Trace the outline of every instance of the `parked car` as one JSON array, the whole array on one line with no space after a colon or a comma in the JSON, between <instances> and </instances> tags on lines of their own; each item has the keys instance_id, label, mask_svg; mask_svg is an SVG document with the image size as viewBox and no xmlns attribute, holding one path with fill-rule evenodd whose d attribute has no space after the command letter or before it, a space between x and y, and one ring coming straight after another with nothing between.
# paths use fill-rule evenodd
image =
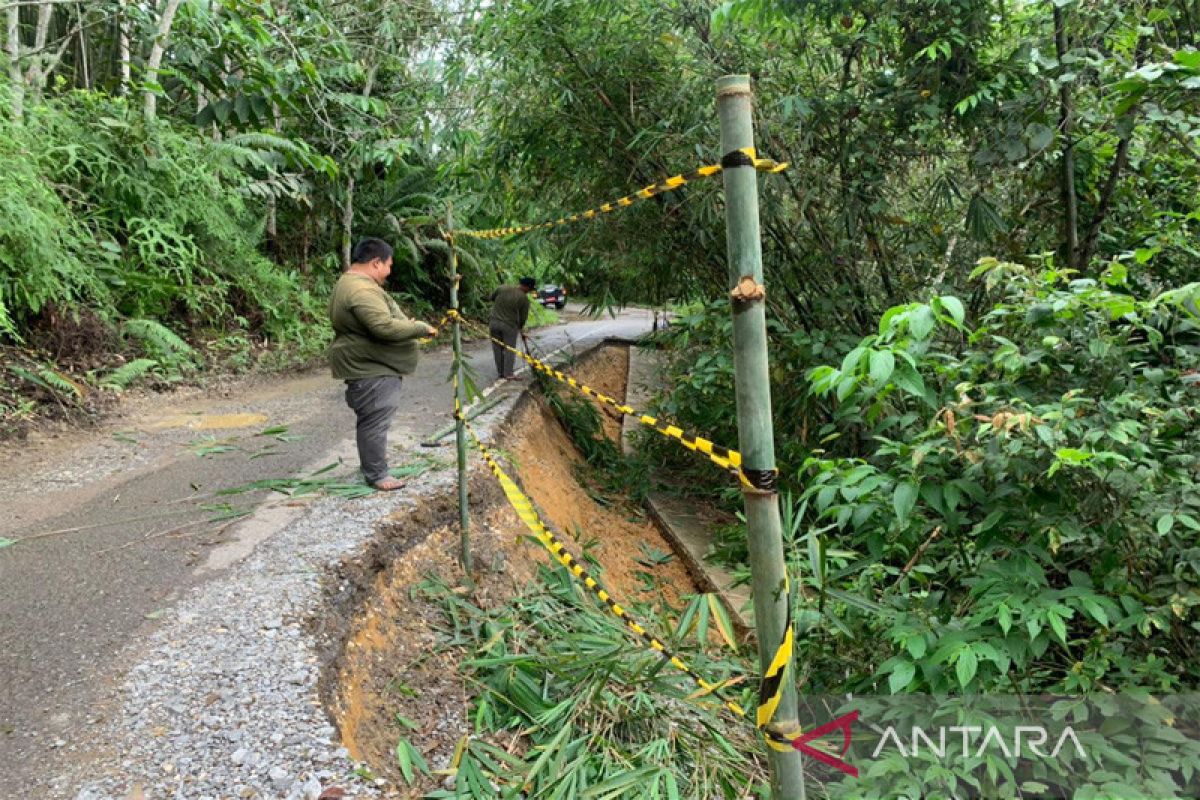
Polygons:
<instances>
[{"instance_id":1,"label":"parked car","mask_svg":"<svg viewBox=\"0 0 1200 800\"><path fill-rule=\"evenodd\" d=\"M559 285L553 284L545 284L537 292L537 300L545 307L553 306L556 310L562 310L565 306L567 293L565 288Z\"/></svg>"}]
</instances>

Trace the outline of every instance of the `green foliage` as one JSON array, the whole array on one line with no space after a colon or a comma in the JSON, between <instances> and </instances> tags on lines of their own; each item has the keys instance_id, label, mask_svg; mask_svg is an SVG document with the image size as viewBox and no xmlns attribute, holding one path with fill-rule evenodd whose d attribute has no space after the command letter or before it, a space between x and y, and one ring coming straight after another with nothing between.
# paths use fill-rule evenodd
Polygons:
<instances>
[{"instance_id":1,"label":"green foliage","mask_svg":"<svg viewBox=\"0 0 1200 800\"><path fill-rule=\"evenodd\" d=\"M590 469L580 477L586 482L598 481L605 490L640 504L651 487L648 462L637 456L627 456L622 453L619 443L609 438L603 428L602 415L612 412L590 400L571 393L559 384L539 373L535 373L537 384L550 409L563 426Z\"/></svg>"},{"instance_id":2,"label":"green foliage","mask_svg":"<svg viewBox=\"0 0 1200 800\"><path fill-rule=\"evenodd\" d=\"M655 412L681 424L685 428L725 446L736 447L737 438L732 341L732 322L727 305L721 302L687 308L666 331L657 334L656 341L665 347L669 366L664 384L670 388L657 399ZM840 347L849 347L853 338L837 331L784 330L782 325L772 323L771 357L775 366L771 374L774 418L788 421L786 431L776 436L777 456L780 463L799 463L809 454L823 410L819 402L794 388L804 370L834 356ZM659 436L643 435L642 446L658 462L687 478L687 483L696 489L726 484L722 476L714 474L711 465ZM730 497L741 497L731 490L726 492Z\"/></svg>"},{"instance_id":3,"label":"green foliage","mask_svg":"<svg viewBox=\"0 0 1200 800\"><path fill-rule=\"evenodd\" d=\"M477 227L554 219L715 158L719 139L712 106L713 76L746 71L755 77L756 138L760 151L792 163L785 175L761 178L764 263L771 316L807 338L797 349L821 349L821 337L865 334L884 310L925 290L964 297L971 265L981 255L1055 252L1062 264L1094 274L1112 257L1133 251L1155 261L1159 277L1176 284L1196 279L1197 165L1192 133L1200 122L1194 102L1197 14L1187 5L1104 2L1011 4L980 0L935 3L936 12L914 14L913 4L891 0L808 2L741 0L707 5L685 0L615 4L560 0L488 7L462 35L463 50L446 63L450 85L477 101L469 120L485 120L484 134L455 140L474 171L462 170L473 195L483 174L486 189ZM718 186L715 182L695 184L594 222L512 239L497 259L551 262L600 303L650 303L719 297L728 287ZM1055 33L1060 17L1066 43L1059 53ZM1065 219L1069 196L1077 209L1075 219ZM1075 178L1066 186L1066 160Z\"/></svg>"},{"instance_id":4,"label":"green foliage","mask_svg":"<svg viewBox=\"0 0 1200 800\"><path fill-rule=\"evenodd\" d=\"M526 328L529 329L535 329L541 327L547 327L560 323L560 317L558 313L536 302L532 302Z\"/></svg>"},{"instance_id":5,"label":"green foliage","mask_svg":"<svg viewBox=\"0 0 1200 800\"><path fill-rule=\"evenodd\" d=\"M121 329L126 336L136 340L142 351L161 365L174 370L194 366L194 349L167 327L154 320L134 319L124 322Z\"/></svg>"},{"instance_id":6,"label":"green foliage","mask_svg":"<svg viewBox=\"0 0 1200 800\"><path fill-rule=\"evenodd\" d=\"M1200 498L1195 373L1200 364L1200 329L1186 305L1195 297L1195 286L1147 298L1132 289L1125 264L1115 262L1100 280L1075 278L1068 270L1029 267L988 259L976 273L1003 296L973 329L966 326L961 303L949 296L890 309L881 319L878 334L863 338L837 366L819 366L808 372L814 396L833 399L829 450L815 449L794 477L804 484L796 513L808 519L807 560L796 564L812 594L805 608L812 657L806 667L813 690L941 694L961 691L1078 694L1112 690L1187 691L1200 681L1193 645L1200 627Z\"/></svg>"},{"instance_id":7,"label":"green foliage","mask_svg":"<svg viewBox=\"0 0 1200 800\"><path fill-rule=\"evenodd\" d=\"M433 792L430 797L493 798L496 785L533 796L560 797L695 798L744 797L764 786L763 765L753 755L757 750L751 725L730 725L712 699L686 699L694 687L651 652L632 644L627 632L588 595L581 594L565 570L540 568L536 588L488 612L438 583L425 583L420 590L441 602L446 620L446 644L469 648L468 675L478 690L471 713L473 733L457 765L454 790ZM675 624L664 612L638 603L630 609L654 629L675 632L672 643L684 659L714 681L749 669L749 660L731 655L720 657L706 653L706 640L698 631L698 619L729 627L723 609L698 596ZM490 744L497 735L508 739L518 730L530 745L516 754Z\"/></svg>"},{"instance_id":8,"label":"green foliage","mask_svg":"<svg viewBox=\"0 0 1200 800\"><path fill-rule=\"evenodd\" d=\"M41 150L36 134L0 115L0 162L6 165L0 178L0 335L20 339L20 331L29 315L38 313L50 303L94 302L107 300L107 288L94 270L84 267L83 255L91 250L86 231L54 189L32 154Z\"/></svg>"},{"instance_id":9,"label":"green foliage","mask_svg":"<svg viewBox=\"0 0 1200 800\"><path fill-rule=\"evenodd\" d=\"M733 364L731 351L711 346L714 342L731 340L732 322L723 308L714 304L710 306L696 307L676 318L669 330L658 335L658 340L667 347L671 358L670 374L666 382L671 388L659 400L655 411L720 444L730 443L735 439L736 423L735 409L729 401L733 394ZM648 433L642 433L639 438L644 450L683 474L701 481L710 473L707 465L679 450L674 443Z\"/></svg>"},{"instance_id":10,"label":"green foliage","mask_svg":"<svg viewBox=\"0 0 1200 800\"><path fill-rule=\"evenodd\" d=\"M417 773L429 775L429 768L420 752L407 738L401 737L394 750L397 762L406 783L412 784Z\"/></svg>"},{"instance_id":11,"label":"green foliage","mask_svg":"<svg viewBox=\"0 0 1200 800\"><path fill-rule=\"evenodd\" d=\"M147 358L140 358L127 363L100 378L100 386L120 391L127 388L139 379L149 374L158 368L159 364L156 360Z\"/></svg>"},{"instance_id":12,"label":"green foliage","mask_svg":"<svg viewBox=\"0 0 1200 800\"><path fill-rule=\"evenodd\" d=\"M923 301L894 306L882 313L873 333L864 337L814 336L773 326L772 349L776 434L781 463L787 552L801 600L795 614L802 654L800 680L810 694L1101 694L1112 691L1188 692L1200 682L1193 644L1200 629L1200 484L1200 432L1196 426L1200 364L1200 320L1197 283L1162 290L1138 255L1131 253L1090 278L1060 267L1048 255L1023 264L983 258L973 273L976 314L957 296L930 292ZM722 432L734 429L728 309L715 307L682 317L661 337L672 346L671 390L660 406L681 423L722 441ZM876 764L867 780L848 784L857 795L888 794L897 785L937 786L938 764L918 762ZM663 448L654 450L695 485L728 486L712 467ZM745 573L744 528L735 524L718 536L717 557ZM1162 792L1127 771L1118 778L1146 793ZM715 491L740 505L735 491Z\"/></svg>"},{"instance_id":13,"label":"green foliage","mask_svg":"<svg viewBox=\"0 0 1200 800\"><path fill-rule=\"evenodd\" d=\"M317 353L327 341L322 304L295 272L281 269L257 252L262 230L260 211L243 192L272 161L266 154L289 149L278 137L247 135L213 143L163 123L150 127L128 112L122 100L79 91L30 109L21 124L0 118L0 160L13 167L0 180L0 335L19 340L58 339L57 357L75 359L74 346L97 348L88 335L72 338L62 324L83 306L102 326L119 331L131 363L101 354L101 386L120 389L152 371L162 380L193 374L206 360L179 332L196 341L217 340L213 353L235 356L263 341L284 345L303 359ZM226 331L233 328L248 333L232 351ZM79 397L59 391L57 396L71 404Z\"/></svg>"},{"instance_id":14,"label":"green foliage","mask_svg":"<svg viewBox=\"0 0 1200 800\"><path fill-rule=\"evenodd\" d=\"M79 387L49 368L42 368L34 372L17 365L9 365L8 370L12 375L25 381L53 395L63 395L67 397L78 397L82 394Z\"/></svg>"},{"instance_id":15,"label":"green foliage","mask_svg":"<svg viewBox=\"0 0 1200 800\"><path fill-rule=\"evenodd\" d=\"M538 374L538 380L549 407L566 429L571 438L589 464L603 468L613 468L621 458L616 444L606 437L602 428L601 412L594 403L580 397L571 395L548 378Z\"/></svg>"},{"instance_id":16,"label":"green foliage","mask_svg":"<svg viewBox=\"0 0 1200 800\"><path fill-rule=\"evenodd\" d=\"M252 180L239 169L233 144L199 142L162 124L148 131L142 123L128 118L119 102L77 92L26 122L47 145L41 163L49 180L73 187L72 213L89 221L92 239L103 244L95 250L105 265L100 274L115 299L107 314L159 318L177 314L218 325L239 316L254 320L267 336L286 337L290 321L298 321L295 305L305 306L303 292L293 276L282 273L256 252L262 226L237 190Z\"/></svg>"}]
</instances>

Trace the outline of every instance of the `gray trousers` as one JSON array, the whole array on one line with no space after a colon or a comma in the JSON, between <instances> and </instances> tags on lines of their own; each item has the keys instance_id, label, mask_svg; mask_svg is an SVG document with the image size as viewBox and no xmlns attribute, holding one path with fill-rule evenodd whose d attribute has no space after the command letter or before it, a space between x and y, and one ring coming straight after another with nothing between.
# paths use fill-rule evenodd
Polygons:
<instances>
[{"instance_id":1,"label":"gray trousers","mask_svg":"<svg viewBox=\"0 0 1200 800\"><path fill-rule=\"evenodd\" d=\"M512 377L514 373L515 354L493 342L492 346L496 370L499 377L503 378ZM511 347L515 348L518 335L517 329L506 326L492 324L489 329L490 334L493 338L502 340Z\"/></svg>"},{"instance_id":2,"label":"gray trousers","mask_svg":"<svg viewBox=\"0 0 1200 800\"><path fill-rule=\"evenodd\" d=\"M347 403L357 416L356 433L357 445L362 471L367 482L372 485L388 477L387 442L391 419L400 404L401 377L396 376L348 380L345 397Z\"/></svg>"}]
</instances>

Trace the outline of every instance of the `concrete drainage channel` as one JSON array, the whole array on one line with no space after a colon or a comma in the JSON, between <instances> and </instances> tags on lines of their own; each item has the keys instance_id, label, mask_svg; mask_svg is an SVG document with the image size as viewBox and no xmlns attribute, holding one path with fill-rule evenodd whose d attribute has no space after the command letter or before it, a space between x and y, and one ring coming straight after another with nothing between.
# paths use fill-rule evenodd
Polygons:
<instances>
[{"instance_id":1,"label":"concrete drainage channel","mask_svg":"<svg viewBox=\"0 0 1200 800\"><path fill-rule=\"evenodd\" d=\"M321 695L348 753L402 796L417 796L451 781L439 776L419 778L411 786L402 781L394 753L399 736L405 736L434 771L446 769L461 737L469 731L470 695L458 665L473 654L469 644L448 647L443 632L448 625L441 605L418 587L438 579L482 608L495 608L529 587L547 554L523 535L527 532L504 498L490 473L472 458L472 550L477 567L474 587L464 588L457 558L459 536L454 492L448 491L428 499L422 507L397 513L379 526L377 535L361 556L342 565L340 579L330 598L323 639L326 662L320 685ZM659 598L681 608L680 597L702 590L680 557L656 568L663 588L648 596L645 582L635 576L646 568L637 562L642 545L670 553L673 545L650 516L629 505L597 503L575 476L583 458L544 402L527 392L507 413L494 442L545 519L577 553L582 539L595 541L588 552L603 566L602 580L615 596L632 600ZM630 369L630 347L609 343L591 350L570 367L571 374L608 395L624 398ZM620 422L605 416L605 433L615 440L620 436Z\"/></svg>"}]
</instances>

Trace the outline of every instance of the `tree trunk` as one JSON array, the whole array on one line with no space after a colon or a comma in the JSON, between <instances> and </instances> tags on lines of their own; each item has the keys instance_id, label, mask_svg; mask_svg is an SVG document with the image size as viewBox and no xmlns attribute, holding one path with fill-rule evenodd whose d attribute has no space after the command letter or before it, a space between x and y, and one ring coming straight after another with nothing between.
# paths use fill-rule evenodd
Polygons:
<instances>
[{"instance_id":1,"label":"tree trunk","mask_svg":"<svg viewBox=\"0 0 1200 800\"><path fill-rule=\"evenodd\" d=\"M166 4L162 13L152 48L146 64L146 81L157 84L158 78L158 71L164 56L168 39L175 15L182 0L166 0ZM157 93L154 87L148 87L144 96L144 116L148 123L156 118L157 98Z\"/></svg>"},{"instance_id":2,"label":"tree trunk","mask_svg":"<svg viewBox=\"0 0 1200 800\"><path fill-rule=\"evenodd\" d=\"M119 82L118 93L123 96L129 95L131 81L131 61L128 24L128 17L126 11L128 4L128 0L122 0L118 26L118 40Z\"/></svg>"},{"instance_id":3,"label":"tree trunk","mask_svg":"<svg viewBox=\"0 0 1200 800\"><path fill-rule=\"evenodd\" d=\"M25 78L26 86L32 89L35 95L39 95L44 86L48 71L46 48L54 8L52 3L44 2L39 5L32 54Z\"/></svg>"},{"instance_id":4,"label":"tree trunk","mask_svg":"<svg viewBox=\"0 0 1200 800\"><path fill-rule=\"evenodd\" d=\"M311 208L305 208L303 218L301 240L300 267L302 273L306 275L309 273L309 258L311 234Z\"/></svg>"},{"instance_id":5,"label":"tree trunk","mask_svg":"<svg viewBox=\"0 0 1200 800\"><path fill-rule=\"evenodd\" d=\"M1060 87L1060 128L1063 139L1062 154L1062 192L1065 209L1064 234L1064 246L1067 267L1076 268L1079 247L1078 238L1078 203L1075 185L1075 161L1073 135L1073 101L1069 86L1064 83ZM1056 54L1061 67L1062 60L1068 50L1063 11L1056 3L1053 9L1053 15Z\"/></svg>"},{"instance_id":6,"label":"tree trunk","mask_svg":"<svg viewBox=\"0 0 1200 800\"><path fill-rule=\"evenodd\" d=\"M265 225L268 250L273 260L278 264L279 258L279 251L277 221L277 199L273 194L267 197L266 206L266 220Z\"/></svg>"},{"instance_id":7,"label":"tree trunk","mask_svg":"<svg viewBox=\"0 0 1200 800\"><path fill-rule=\"evenodd\" d=\"M348 268L351 263L351 242L353 218L353 199L355 184L354 176L350 176L347 181L346 198L343 206L342 229L342 269Z\"/></svg>"},{"instance_id":8,"label":"tree trunk","mask_svg":"<svg viewBox=\"0 0 1200 800\"><path fill-rule=\"evenodd\" d=\"M78 34L79 62L81 73L82 88L90 90L92 88L88 54L88 45L85 30L83 24L83 12L81 8L79 13L80 17L80 29Z\"/></svg>"},{"instance_id":9,"label":"tree trunk","mask_svg":"<svg viewBox=\"0 0 1200 800\"><path fill-rule=\"evenodd\" d=\"M343 208L342 231L342 262L343 270L351 265L351 258L353 218L353 200L356 181L352 173L348 178L346 199ZM377 65L373 64L368 67L364 89L361 95L365 98L370 98L377 70Z\"/></svg>"},{"instance_id":10,"label":"tree trunk","mask_svg":"<svg viewBox=\"0 0 1200 800\"><path fill-rule=\"evenodd\" d=\"M1132 132L1132 124L1129 133L1121 136L1116 154L1105 183L1102 189L1099 203L1090 223L1078 256L1078 269L1086 269L1095 251L1101 226L1109 211L1117 182L1128 161L1128 154Z\"/></svg>"},{"instance_id":11,"label":"tree trunk","mask_svg":"<svg viewBox=\"0 0 1200 800\"><path fill-rule=\"evenodd\" d=\"M1095 252L1101 227L1111 209L1111 205L1117 184L1128 162L1129 149L1136 125L1136 118L1138 106L1134 105L1121 117L1116 120L1119 141L1116 153L1105 182L1101 190L1099 201L1093 214L1080 250L1077 268L1086 269ZM1146 36L1139 36L1134 49L1134 69L1141 68L1145 53ZM1122 122L1126 123L1122 129Z\"/></svg>"},{"instance_id":12,"label":"tree trunk","mask_svg":"<svg viewBox=\"0 0 1200 800\"><path fill-rule=\"evenodd\" d=\"M266 220L266 233L269 252L276 263L280 263L280 250L278 238L277 217L277 197L272 194L267 197ZM274 120L274 129L277 136L282 134L282 116L278 105L273 103L272 108Z\"/></svg>"},{"instance_id":13,"label":"tree trunk","mask_svg":"<svg viewBox=\"0 0 1200 800\"><path fill-rule=\"evenodd\" d=\"M24 82L20 67L21 44L20 39L20 21L19 6L13 3L8 6L7 13L7 27L6 46L9 64L9 76L12 94L12 112L14 119L20 120L23 116Z\"/></svg>"},{"instance_id":14,"label":"tree trunk","mask_svg":"<svg viewBox=\"0 0 1200 800\"><path fill-rule=\"evenodd\" d=\"M54 7L60 3L55 0L46 0L39 5L34 44L31 54L32 58L26 74L27 89L32 89L36 96L40 97L48 82L50 77L58 68L73 42L83 42L85 27L82 8L78 8L78 22L74 28L66 25L61 36L57 41L57 46L52 53L49 46Z\"/></svg>"}]
</instances>

